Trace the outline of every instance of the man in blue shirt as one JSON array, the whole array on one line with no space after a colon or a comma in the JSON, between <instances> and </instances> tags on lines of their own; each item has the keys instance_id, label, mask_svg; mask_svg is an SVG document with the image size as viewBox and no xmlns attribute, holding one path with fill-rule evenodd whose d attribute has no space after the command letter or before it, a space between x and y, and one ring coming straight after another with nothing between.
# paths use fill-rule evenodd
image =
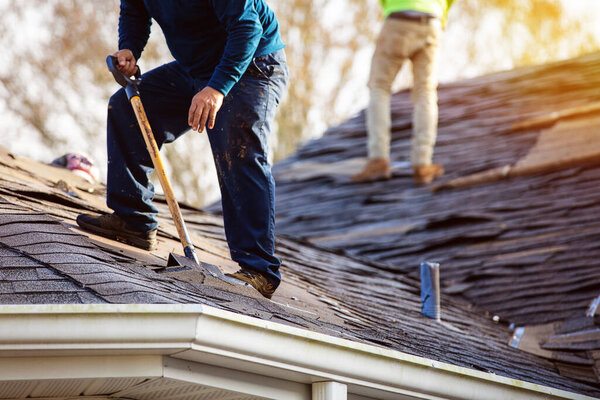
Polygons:
<instances>
[{"instance_id":1,"label":"man in blue shirt","mask_svg":"<svg viewBox=\"0 0 600 400\"><path fill-rule=\"evenodd\" d=\"M190 129L208 134L220 184L225 231L233 260L240 264L240 270L231 276L253 285L264 297L270 298L281 281L279 270L281 262L274 254L274 183L268 158L268 140L276 109L285 91L288 80L288 71L276 17L264 0L121 0L119 26L119 50L113 54L117 58L120 71L130 76L137 72L136 64L148 40L152 18L160 25L175 61L161 66L142 75L141 96L158 145L172 142ZM85 229L147 249L156 246L157 210L152 204L154 189L149 179L153 166L126 95L122 89L111 97L109 104L107 134L108 160L107 204L115 213L97 217L85 214L78 216L77 223Z\"/></svg>"}]
</instances>

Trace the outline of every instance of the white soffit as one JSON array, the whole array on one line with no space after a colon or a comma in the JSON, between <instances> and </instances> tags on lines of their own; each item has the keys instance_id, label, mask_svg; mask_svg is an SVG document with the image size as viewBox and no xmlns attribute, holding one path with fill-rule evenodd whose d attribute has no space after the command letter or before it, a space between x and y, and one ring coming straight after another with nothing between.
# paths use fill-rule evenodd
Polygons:
<instances>
[{"instance_id":1,"label":"white soffit","mask_svg":"<svg viewBox=\"0 0 600 400\"><path fill-rule=\"evenodd\" d=\"M123 399L130 400L164 400L168 399L179 400L268 400L266 398L238 392L210 387L192 383L161 378L139 381L117 379L98 379L46 380L11 382L10 386L6 383L0 383L1 398L19 399L32 398L39 400L47 399L58 400L84 399L105 400ZM104 388L100 395L89 395L89 391L94 385ZM121 390L108 389L111 387L121 387Z\"/></svg>"}]
</instances>

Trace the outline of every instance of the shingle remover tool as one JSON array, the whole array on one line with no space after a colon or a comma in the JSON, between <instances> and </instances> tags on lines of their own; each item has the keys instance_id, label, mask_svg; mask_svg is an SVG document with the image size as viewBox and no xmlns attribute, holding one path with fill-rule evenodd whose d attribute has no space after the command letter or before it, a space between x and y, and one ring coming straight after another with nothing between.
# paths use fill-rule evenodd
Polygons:
<instances>
[{"instance_id":1,"label":"shingle remover tool","mask_svg":"<svg viewBox=\"0 0 600 400\"><path fill-rule=\"evenodd\" d=\"M192 243L184 222L180 208L176 199L171 185L166 174L160 155L158 146L156 142L140 98L139 86L141 82L141 71L138 67L133 79L120 72L117 68L118 58L109 55L106 60L107 65L117 83L124 87L128 98L132 106L153 164L161 185L184 251L185 257L179 256L173 253L169 253L169 258L167 263L167 267L174 266L191 267L200 265ZM202 263L202 266L217 268L206 264ZM217 271L211 271L213 274Z\"/></svg>"}]
</instances>

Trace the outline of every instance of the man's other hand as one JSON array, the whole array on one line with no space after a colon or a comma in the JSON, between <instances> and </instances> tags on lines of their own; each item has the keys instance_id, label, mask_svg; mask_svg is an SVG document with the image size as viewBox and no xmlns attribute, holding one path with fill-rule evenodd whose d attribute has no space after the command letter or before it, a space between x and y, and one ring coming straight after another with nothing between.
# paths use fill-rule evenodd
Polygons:
<instances>
[{"instance_id":1,"label":"man's other hand","mask_svg":"<svg viewBox=\"0 0 600 400\"><path fill-rule=\"evenodd\" d=\"M211 87L207 86L194 96L189 110L188 121L189 126L194 130L200 132L204 131L205 125L211 130L214 126L217 113L222 105L224 96L221 92Z\"/></svg>"},{"instance_id":2,"label":"man's other hand","mask_svg":"<svg viewBox=\"0 0 600 400\"><path fill-rule=\"evenodd\" d=\"M132 76L136 73L137 69L136 60L131 50L126 49L122 49L112 54L112 56L118 58L117 69L128 77Z\"/></svg>"}]
</instances>

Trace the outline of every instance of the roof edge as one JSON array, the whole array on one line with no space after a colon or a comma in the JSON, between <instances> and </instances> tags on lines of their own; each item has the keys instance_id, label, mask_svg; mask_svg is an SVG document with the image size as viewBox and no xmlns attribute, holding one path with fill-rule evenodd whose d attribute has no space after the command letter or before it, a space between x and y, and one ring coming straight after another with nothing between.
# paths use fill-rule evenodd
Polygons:
<instances>
[{"instance_id":1,"label":"roof edge","mask_svg":"<svg viewBox=\"0 0 600 400\"><path fill-rule=\"evenodd\" d=\"M197 314L202 313L205 306L201 304L44 304L28 305L24 304L12 305L0 305L0 318L5 314L13 315L22 314L103 314L107 313L112 314L121 312L129 314L142 314L146 313L155 314Z\"/></svg>"},{"instance_id":2,"label":"roof edge","mask_svg":"<svg viewBox=\"0 0 600 400\"><path fill-rule=\"evenodd\" d=\"M527 382L469 369L420 357L234 313L202 305L146 305L140 304L100 305L0 305L0 356L33 356L89 352L94 355L132 349L137 353L159 353L193 361L219 360L216 364L225 365L234 361L238 369L288 372L295 377L302 376L309 382L334 379L354 387L427 398L448 397L462 399L495 399L508 396L515 399L555 398L568 399L593 399L586 396Z\"/></svg>"}]
</instances>

